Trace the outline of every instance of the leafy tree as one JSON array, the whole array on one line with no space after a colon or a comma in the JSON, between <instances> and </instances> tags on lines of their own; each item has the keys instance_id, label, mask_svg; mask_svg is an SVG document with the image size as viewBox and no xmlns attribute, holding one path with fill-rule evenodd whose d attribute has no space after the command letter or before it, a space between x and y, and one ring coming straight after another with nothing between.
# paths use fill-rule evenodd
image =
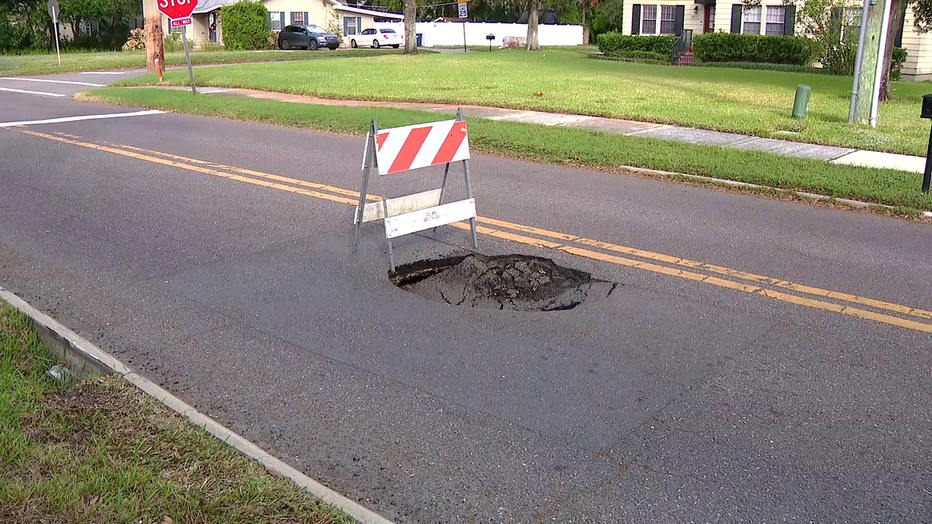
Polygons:
<instances>
[{"instance_id":1,"label":"leafy tree","mask_svg":"<svg viewBox=\"0 0 932 524\"><path fill-rule=\"evenodd\" d=\"M220 15L222 22L222 37L225 48L232 50L255 50L264 48L268 38L268 21L269 11L261 1L244 1L222 6Z\"/></svg>"},{"instance_id":2,"label":"leafy tree","mask_svg":"<svg viewBox=\"0 0 932 524\"><path fill-rule=\"evenodd\" d=\"M61 9L60 20L71 25L73 35L76 39L81 36L80 29L80 22L83 20L87 21L94 20L99 21L104 19L108 19L114 8L114 0L61 0L60 5Z\"/></svg>"}]
</instances>

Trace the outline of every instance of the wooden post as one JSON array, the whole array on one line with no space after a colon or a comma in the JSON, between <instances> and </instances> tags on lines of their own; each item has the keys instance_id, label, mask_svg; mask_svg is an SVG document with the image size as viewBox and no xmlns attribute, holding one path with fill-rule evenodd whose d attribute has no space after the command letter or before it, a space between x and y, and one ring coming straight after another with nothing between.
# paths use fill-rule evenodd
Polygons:
<instances>
[{"instance_id":1,"label":"wooden post","mask_svg":"<svg viewBox=\"0 0 932 524\"><path fill-rule=\"evenodd\" d=\"M155 57L159 56L162 61L161 67L164 69L165 65L165 56L163 47L162 16L157 7L157 0L144 0L143 5L143 9L145 20L145 27L146 39L145 43L146 51L146 68L148 73L158 73L158 67L155 61Z\"/></svg>"}]
</instances>

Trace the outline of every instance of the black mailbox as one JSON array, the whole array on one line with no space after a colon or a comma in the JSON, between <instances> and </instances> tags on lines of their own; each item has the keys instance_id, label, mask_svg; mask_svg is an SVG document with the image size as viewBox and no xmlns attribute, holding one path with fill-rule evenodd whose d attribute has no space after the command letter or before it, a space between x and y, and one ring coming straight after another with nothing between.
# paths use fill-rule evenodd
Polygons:
<instances>
[{"instance_id":1,"label":"black mailbox","mask_svg":"<svg viewBox=\"0 0 932 524\"><path fill-rule=\"evenodd\" d=\"M491 48L493 40L495 39L495 35L491 33L490 33L486 35L486 38L489 42L489 50L491 53Z\"/></svg>"},{"instance_id":2,"label":"black mailbox","mask_svg":"<svg viewBox=\"0 0 932 524\"><path fill-rule=\"evenodd\" d=\"M932 119L932 94L923 95L923 98L921 114L921 118Z\"/></svg>"}]
</instances>

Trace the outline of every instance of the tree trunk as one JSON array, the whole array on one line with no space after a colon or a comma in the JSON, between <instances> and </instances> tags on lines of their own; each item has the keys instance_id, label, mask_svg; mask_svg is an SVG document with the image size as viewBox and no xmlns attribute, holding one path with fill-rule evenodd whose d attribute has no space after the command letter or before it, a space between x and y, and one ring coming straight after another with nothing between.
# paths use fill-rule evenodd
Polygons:
<instances>
[{"instance_id":1,"label":"tree trunk","mask_svg":"<svg viewBox=\"0 0 932 524\"><path fill-rule=\"evenodd\" d=\"M583 0L581 7L581 23L583 27L583 45L588 45L590 42L590 30L587 24L587 14L589 6L589 0Z\"/></svg>"},{"instance_id":2,"label":"tree trunk","mask_svg":"<svg viewBox=\"0 0 932 524\"><path fill-rule=\"evenodd\" d=\"M531 51L540 50L538 35L538 29L540 0L529 0L529 8L528 28L526 42L526 50Z\"/></svg>"},{"instance_id":3,"label":"tree trunk","mask_svg":"<svg viewBox=\"0 0 932 524\"><path fill-rule=\"evenodd\" d=\"M879 94L879 100L884 101L892 99L892 92L890 84L890 76L894 46L894 41L905 16L906 0L892 0L891 5L891 10L887 35L886 46L881 84L881 88Z\"/></svg>"},{"instance_id":4,"label":"tree trunk","mask_svg":"<svg viewBox=\"0 0 932 524\"><path fill-rule=\"evenodd\" d=\"M416 0L404 0L403 7L405 38L405 55L418 55L416 36L417 4Z\"/></svg>"},{"instance_id":5,"label":"tree trunk","mask_svg":"<svg viewBox=\"0 0 932 524\"><path fill-rule=\"evenodd\" d=\"M147 58L146 67L148 73L157 73L156 66L155 57L160 56L162 70L166 69L165 68L163 42L163 37L161 23L162 18L157 6L157 0L144 0L145 33L146 37L145 45Z\"/></svg>"}]
</instances>

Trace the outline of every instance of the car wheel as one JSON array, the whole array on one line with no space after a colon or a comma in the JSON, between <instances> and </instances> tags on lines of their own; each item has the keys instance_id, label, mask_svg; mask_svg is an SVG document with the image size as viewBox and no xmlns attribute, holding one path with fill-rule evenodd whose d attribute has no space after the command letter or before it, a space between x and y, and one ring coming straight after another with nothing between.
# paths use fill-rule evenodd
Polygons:
<instances>
[{"instance_id":1,"label":"car wheel","mask_svg":"<svg viewBox=\"0 0 932 524\"><path fill-rule=\"evenodd\" d=\"M352 41L351 39L351 46L352 48L356 48L358 47L357 43L354 38Z\"/></svg>"},{"instance_id":2,"label":"car wheel","mask_svg":"<svg viewBox=\"0 0 932 524\"><path fill-rule=\"evenodd\" d=\"M396 49L399 48L400 45L399 44L395 44L391 46Z\"/></svg>"},{"instance_id":3,"label":"car wheel","mask_svg":"<svg viewBox=\"0 0 932 524\"><path fill-rule=\"evenodd\" d=\"M288 44L287 40L282 40L279 42L279 46L281 50L289 50L290 48L289 44Z\"/></svg>"},{"instance_id":4,"label":"car wheel","mask_svg":"<svg viewBox=\"0 0 932 524\"><path fill-rule=\"evenodd\" d=\"M373 43L372 47L378 49L380 46L380 44L378 40L374 40Z\"/></svg>"},{"instance_id":5,"label":"car wheel","mask_svg":"<svg viewBox=\"0 0 932 524\"><path fill-rule=\"evenodd\" d=\"M308 47L309 50L316 51L319 47L317 40L313 39L312 38L309 42Z\"/></svg>"}]
</instances>

